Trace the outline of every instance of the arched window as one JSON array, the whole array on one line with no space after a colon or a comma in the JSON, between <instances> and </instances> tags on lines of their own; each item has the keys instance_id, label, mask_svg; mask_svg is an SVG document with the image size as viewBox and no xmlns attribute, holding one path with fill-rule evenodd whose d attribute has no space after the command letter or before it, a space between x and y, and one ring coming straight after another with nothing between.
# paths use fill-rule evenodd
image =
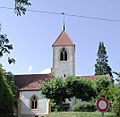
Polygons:
<instances>
[{"instance_id":1,"label":"arched window","mask_svg":"<svg viewBox=\"0 0 120 117\"><path fill-rule=\"evenodd\" d=\"M60 61L67 61L67 50L66 52L65 48L63 48L60 53Z\"/></svg>"},{"instance_id":2,"label":"arched window","mask_svg":"<svg viewBox=\"0 0 120 117\"><path fill-rule=\"evenodd\" d=\"M31 109L37 109L38 107L38 100L37 96L33 95L30 100L30 103Z\"/></svg>"}]
</instances>

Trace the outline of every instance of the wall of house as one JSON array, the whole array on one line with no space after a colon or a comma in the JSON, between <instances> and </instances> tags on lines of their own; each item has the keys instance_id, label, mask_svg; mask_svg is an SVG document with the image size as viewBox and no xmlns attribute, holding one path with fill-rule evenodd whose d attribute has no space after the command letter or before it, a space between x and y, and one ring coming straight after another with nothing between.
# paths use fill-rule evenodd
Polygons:
<instances>
[{"instance_id":1,"label":"wall of house","mask_svg":"<svg viewBox=\"0 0 120 117\"><path fill-rule=\"evenodd\" d=\"M76 99L74 96L71 100L67 99L66 98L66 103L69 103L70 105L70 106L68 110L69 111L73 111L74 110L73 106L74 108L74 105L82 103L81 102L81 100L80 99Z\"/></svg>"},{"instance_id":2,"label":"wall of house","mask_svg":"<svg viewBox=\"0 0 120 117\"><path fill-rule=\"evenodd\" d=\"M53 47L53 65L52 72L53 76L65 77L64 76L64 75L68 76L73 75L75 75L75 46L57 46ZM67 51L67 61L60 61L60 53L62 48L65 48Z\"/></svg>"},{"instance_id":3,"label":"wall of house","mask_svg":"<svg viewBox=\"0 0 120 117\"><path fill-rule=\"evenodd\" d=\"M44 96L39 92L41 91L21 91L20 94L20 108L19 112L20 110L20 115L18 116L23 117L28 117L26 116L31 117L35 117L35 115L45 115L49 113L49 99L44 98ZM30 98L34 95L38 97L38 108L34 110L33 111L30 107Z\"/></svg>"}]
</instances>

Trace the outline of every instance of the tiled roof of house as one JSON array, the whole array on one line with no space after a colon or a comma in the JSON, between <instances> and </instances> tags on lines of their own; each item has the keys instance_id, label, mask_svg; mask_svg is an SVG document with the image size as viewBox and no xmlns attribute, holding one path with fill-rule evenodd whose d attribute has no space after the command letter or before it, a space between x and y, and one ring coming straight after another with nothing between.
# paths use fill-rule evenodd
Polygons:
<instances>
[{"instance_id":1,"label":"tiled roof of house","mask_svg":"<svg viewBox=\"0 0 120 117\"><path fill-rule=\"evenodd\" d=\"M65 31L62 31L61 33L53 44L52 46L56 46L67 45L74 45L72 41Z\"/></svg>"},{"instance_id":2,"label":"tiled roof of house","mask_svg":"<svg viewBox=\"0 0 120 117\"><path fill-rule=\"evenodd\" d=\"M43 80L44 81L52 79L52 75L50 74L27 74L25 75L15 75L16 84L18 88L18 89L22 91L22 90L26 91L33 90L40 90L40 88ZM81 78L93 79L93 80L97 78L110 78L110 76L108 75L96 75L92 76L77 76Z\"/></svg>"},{"instance_id":3,"label":"tiled roof of house","mask_svg":"<svg viewBox=\"0 0 120 117\"><path fill-rule=\"evenodd\" d=\"M99 78L110 78L110 75L108 74L106 75L99 75L87 76L79 76L77 77L83 78L92 79L93 80Z\"/></svg>"},{"instance_id":4,"label":"tiled roof of house","mask_svg":"<svg viewBox=\"0 0 120 117\"><path fill-rule=\"evenodd\" d=\"M26 75L15 75L15 78L16 84L19 90L39 90L41 86L42 81L49 80L52 78L51 74L28 74Z\"/></svg>"}]
</instances>

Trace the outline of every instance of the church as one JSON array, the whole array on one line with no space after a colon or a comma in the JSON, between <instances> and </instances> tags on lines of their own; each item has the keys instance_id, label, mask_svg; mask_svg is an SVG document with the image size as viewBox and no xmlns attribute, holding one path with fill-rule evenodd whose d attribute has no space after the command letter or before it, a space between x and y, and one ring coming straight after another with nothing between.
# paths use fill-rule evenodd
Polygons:
<instances>
[{"instance_id":1,"label":"church","mask_svg":"<svg viewBox=\"0 0 120 117\"><path fill-rule=\"evenodd\" d=\"M50 112L50 100L45 98L41 93L40 90L41 85L42 81L48 80L52 79L53 76L58 77L62 77L71 76L75 75L75 45L72 41L72 40L68 35L66 32L64 26L63 29L59 36L58 37L52 45L53 53L53 62L51 70L51 72L46 74L33 74L19 75L15 75L15 78L19 93L18 100L18 109L17 114L18 112L18 117L40 117L46 115ZM94 79L98 76L83 76L86 78ZM70 103L71 107L73 104L74 103Z\"/></svg>"}]
</instances>

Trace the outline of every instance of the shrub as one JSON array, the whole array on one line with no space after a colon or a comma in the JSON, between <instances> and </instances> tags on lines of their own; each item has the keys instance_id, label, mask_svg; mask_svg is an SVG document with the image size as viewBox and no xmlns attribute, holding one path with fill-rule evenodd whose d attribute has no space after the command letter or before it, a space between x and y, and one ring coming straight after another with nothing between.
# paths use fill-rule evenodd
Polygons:
<instances>
[{"instance_id":1,"label":"shrub","mask_svg":"<svg viewBox=\"0 0 120 117\"><path fill-rule=\"evenodd\" d=\"M117 87L116 85L114 92L113 91L114 99L112 107L113 105L113 109L117 116L120 117L120 86Z\"/></svg>"},{"instance_id":2,"label":"shrub","mask_svg":"<svg viewBox=\"0 0 120 117\"><path fill-rule=\"evenodd\" d=\"M92 112L96 110L96 105L95 104L91 102L86 102L84 101L79 104L74 105L73 110L76 111L88 112Z\"/></svg>"}]
</instances>

